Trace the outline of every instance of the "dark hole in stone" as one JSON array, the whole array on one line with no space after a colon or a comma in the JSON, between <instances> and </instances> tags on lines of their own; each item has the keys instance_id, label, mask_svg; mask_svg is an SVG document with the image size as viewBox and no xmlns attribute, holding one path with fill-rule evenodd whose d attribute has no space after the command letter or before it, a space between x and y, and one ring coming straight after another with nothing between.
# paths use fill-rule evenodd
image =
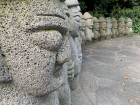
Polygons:
<instances>
[{"instance_id":1,"label":"dark hole in stone","mask_svg":"<svg viewBox=\"0 0 140 105\"><path fill-rule=\"evenodd\" d=\"M122 60L121 59L121 61L122 61Z\"/></svg>"}]
</instances>

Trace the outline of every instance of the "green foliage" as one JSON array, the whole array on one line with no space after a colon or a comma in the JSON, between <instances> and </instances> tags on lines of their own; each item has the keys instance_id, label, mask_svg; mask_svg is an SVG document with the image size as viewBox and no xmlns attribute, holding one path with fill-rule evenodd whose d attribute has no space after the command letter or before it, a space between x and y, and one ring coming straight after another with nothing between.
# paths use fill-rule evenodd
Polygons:
<instances>
[{"instance_id":1,"label":"green foliage","mask_svg":"<svg viewBox=\"0 0 140 105\"><path fill-rule=\"evenodd\" d=\"M135 6L131 9L132 8L126 8L128 9L125 8L121 9L118 5L116 6L115 6L111 14L111 17L115 17L117 20L119 17L123 17L126 21L127 18L131 18L133 22L133 27L132 25L133 31L133 32L138 33L140 33L140 6Z\"/></svg>"},{"instance_id":2,"label":"green foliage","mask_svg":"<svg viewBox=\"0 0 140 105\"><path fill-rule=\"evenodd\" d=\"M79 4L81 8L81 11L86 11L87 7L84 1L80 1Z\"/></svg>"}]
</instances>

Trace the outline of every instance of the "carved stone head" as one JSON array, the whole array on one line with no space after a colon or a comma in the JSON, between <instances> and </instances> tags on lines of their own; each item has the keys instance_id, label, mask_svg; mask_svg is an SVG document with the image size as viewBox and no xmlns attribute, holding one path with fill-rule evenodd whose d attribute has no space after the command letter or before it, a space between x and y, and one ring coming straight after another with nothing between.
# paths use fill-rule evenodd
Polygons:
<instances>
[{"instance_id":1,"label":"carved stone head","mask_svg":"<svg viewBox=\"0 0 140 105\"><path fill-rule=\"evenodd\" d=\"M4 2L1 2L0 7L1 11L0 28L0 43L2 51L5 57L6 62L13 79L12 84L17 87L21 90L29 94L36 96L41 96L45 94L49 94L49 93L54 91L62 85L62 81L60 71L61 65L67 61L69 56L69 51L65 51L67 46L67 40L65 40L65 36L67 31L68 31L67 26L66 17L59 0L28 0L24 1L14 0L12 2L8 1ZM59 64L59 68L55 67Z\"/></svg>"},{"instance_id":2,"label":"carved stone head","mask_svg":"<svg viewBox=\"0 0 140 105\"><path fill-rule=\"evenodd\" d=\"M92 18L93 22L93 29L97 30L98 32L99 30L99 20L95 17Z\"/></svg>"},{"instance_id":3,"label":"carved stone head","mask_svg":"<svg viewBox=\"0 0 140 105\"><path fill-rule=\"evenodd\" d=\"M79 37L80 35L80 29L82 26L81 17L80 16L79 9L77 7L79 4L77 0L66 0L65 2L69 9L70 14L71 18L70 27L71 25L70 34L71 36L75 37Z\"/></svg>"},{"instance_id":4,"label":"carved stone head","mask_svg":"<svg viewBox=\"0 0 140 105\"><path fill-rule=\"evenodd\" d=\"M83 14L80 12L80 14L82 21L82 29L85 30L86 25Z\"/></svg>"},{"instance_id":5,"label":"carved stone head","mask_svg":"<svg viewBox=\"0 0 140 105\"><path fill-rule=\"evenodd\" d=\"M100 29L105 30L106 28L106 20L102 17L99 18L100 25Z\"/></svg>"},{"instance_id":6,"label":"carved stone head","mask_svg":"<svg viewBox=\"0 0 140 105\"><path fill-rule=\"evenodd\" d=\"M112 24L110 19L108 18L106 18L106 28L112 29L110 28L112 28Z\"/></svg>"},{"instance_id":7,"label":"carved stone head","mask_svg":"<svg viewBox=\"0 0 140 105\"><path fill-rule=\"evenodd\" d=\"M118 27L117 20L115 18L111 18L112 24L112 28L118 29L116 28Z\"/></svg>"},{"instance_id":8,"label":"carved stone head","mask_svg":"<svg viewBox=\"0 0 140 105\"><path fill-rule=\"evenodd\" d=\"M85 22L87 27L90 29L92 29L93 25L93 23L92 16L87 12L85 12L84 15Z\"/></svg>"},{"instance_id":9,"label":"carved stone head","mask_svg":"<svg viewBox=\"0 0 140 105\"><path fill-rule=\"evenodd\" d=\"M132 21L129 17L126 21L126 22L125 26L131 28L132 28Z\"/></svg>"},{"instance_id":10,"label":"carved stone head","mask_svg":"<svg viewBox=\"0 0 140 105\"><path fill-rule=\"evenodd\" d=\"M125 25L124 20L122 17L120 19L119 17L118 23L118 27L124 28Z\"/></svg>"}]
</instances>

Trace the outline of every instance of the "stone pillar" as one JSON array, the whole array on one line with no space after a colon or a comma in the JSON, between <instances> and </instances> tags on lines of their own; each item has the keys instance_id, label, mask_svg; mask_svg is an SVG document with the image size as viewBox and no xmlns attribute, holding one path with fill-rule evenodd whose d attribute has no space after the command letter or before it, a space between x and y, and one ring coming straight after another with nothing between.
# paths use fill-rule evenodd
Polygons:
<instances>
[{"instance_id":1,"label":"stone pillar","mask_svg":"<svg viewBox=\"0 0 140 105\"><path fill-rule=\"evenodd\" d=\"M112 27L112 23L110 19L108 18L106 18L106 39L111 39L112 35L112 30L111 32Z\"/></svg>"},{"instance_id":2,"label":"stone pillar","mask_svg":"<svg viewBox=\"0 0 140 105\"><path fill-rule=\"evenodd\" d=\"M118 37L123 37L125 34L125 30L124 26L125 26L124 20L121 16L121 18L119 18L118 23Z\"/></svg>"},{"instance_id":3,"label":"stone pillar","mask_svg":"<svg viewBox=\"0 0 140 105\"><path fill-rule=\"evenodd\" d=\"M70 15L70 28L69 32L70 30L70 35L69 39L71 48L71 59L73 63L74 61L74 78L69 80L70 87L72 90L77 88L79 79L79 74L81 70L81 63L82 57L82 53L79 49L79 45L78 46L77 42L79 43L79 40L76 38L79 38L80 34L80 30L82 26L81 18L80 15L79 11L77 7L79 4L77 0L66 0L65 2L67 5L69 9Z\"/></svg>"},{"instance_id":4,"label":"stone pillar","mask_svg":"<svg viewBox=\"0 0 140 105\"><path fill-rule=\"evenodd\" d=\"M116 38L118 35L118 30L117 26L118 28L117 20L114 18L111 19L112 23L112 38Z\"/></svg>"},{"instance_id":5,"label":"stone pillar","mask_svg":"<svg viewBox=\"0 0 140 105\"><path fill-rule=\"evenodd\" d=\"M92 32L93 24L92 16L87 12L85 12L84 14L85 24L86 22L85 32L86 40L86 44L91 44L92 42L93 37L94 39L94 33Z\"/></svg>"},{"instance_id":6,"label":"stone pillar","mask_svg":"<svg viewBox=\"0 0 140 105\"><path fill-rule=\"evenodd\" d=\"M97 42L98 41L100 36L99 29L99 20L95 17L92 18L93 22L93 31L94 35L93 42Z\"/></svg>"},{"instance_id":7,"label":"stone pillar","mask_svg":"<svg viewBox=\"0 0 140 105\"><path fill-rule=\"evenodd\" d=\"M106 31L105 33L106 25L106 20L102 17L99 18L100 26L100 30L99 28L100 36L99 40L101 40L99 41L105 40L106 36Z\"/></svg>"},{"instance_id":8,"label":"stone pillar","mask_svg":"<svg viewBox=\"0 0 140 105\"><path fill-rule=\"evenodd\" d=\"M132 25L132 21L129 17L126 21L125 28L125 36L133 36Z\"/></svg>"}]
</instances>

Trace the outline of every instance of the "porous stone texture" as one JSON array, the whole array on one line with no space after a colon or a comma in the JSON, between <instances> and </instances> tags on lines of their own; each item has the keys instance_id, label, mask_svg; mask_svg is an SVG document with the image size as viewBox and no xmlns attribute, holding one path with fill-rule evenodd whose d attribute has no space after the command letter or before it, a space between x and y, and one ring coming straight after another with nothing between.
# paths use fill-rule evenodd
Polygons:
<instances>
[{"instance_id":1,"label":"porous stone texture","mask_svg":"<svg viewBox=\"0 0 140 105\"><path fill-rule=\"evenodd\" d=\"M118 37L123 37L125 33L125 23L123 18L121 16L118 20Z\"/></svg>"},{"instance_id":2,"label":"porous stone texture","mask_svg":"<svg viewBox=\"0 0 140 105\"><path fill-rule=\"evenodd\" d=\"M84 14L85 24L86 22L85 32L86 40L86 44L91 44L92 42L93 37L94 39L94 33L92 32L93 24L92 16L87 12L85 12Z\"/></svg>"},{"instance_id":3,"label":"porous stone texture","mask_svg":"<svg viewBox=\"0 0 140 105\"><path fill-rule=\"evenodd\" d=\"M97 42L98 41L100 36L99 29L99 20L95 17L92 18L93 22L93 31L94 35L93 42Z\"/></svg>"},{"instance_id":4,"label":"porous stone texture","mask_svg":"<svg viewBox=\"0 0 140 105\"><path fill-rule=\"evenodd\" d=\"M125 22L125 35L128 36L132 36L133 33L132 28L132 21L129 17Z\"/></svg>"},{"instance_id":5,"label":"porous stone texture","mask_svg":"<svg viewBox=\"0 0 140 105\"><path fill-rule=\"evenodd\" d=\"M80 35L80 28L82 27L82 23L80 15L80 13L77 7L79 5L76 3L77 0L74 1L76 2L72 2L70 1L72 0L66 0L70 2L67 3L66 3L69 9L70 15L70 30L69 28L70 33L69 40L71 48L71 59L73 63L74 61L74 78L70 80L69 81L70 87L72 90L76 88L78 85L79 78L79 74L81 70L82 55L81 46L79 39Z\"/></svg>"},{"instance_id":6,"label":"porous stone texture","mask_svg":"<svg viewBox=\"0 0 140 105\"><path fill-rule=\"evenodd\" d=\"M116 38L118 35L118 28L117 30L118 26L117 21L114 17L112 19L111 17L112 25L112 38Z\"/></svg>"},{"instance_id":7,"label":"porous stone texture","mask_svg":"<svg viewBox=\"0 0 140 105\"><path fill-rule=\"evenodd\" d=\"M105 29L106 33L106 39L111 39L112 35L112 30L111 32L112 27L112 23L110 19L111 18L106 18L106 31Z\"/></svg>"},{"instance_id":8,"label":"porous stone texture","mask_svg":"<svg viewBox=\"0 0 140 105\"><path fill-rule=\"evenodd\" d=\"M64 75L63 71L64 67L63 64L69 60L71 54L69 41L67 33L68 29L68 24L65 13L59 0L38 0L32 1L26 1L25 2L19 1L12 1L1 2L0 7L1 11L0 28L0 36L1 34L0 42L2 53L4 57L6 63L5 65L8 69L12 76L12 82L0 84L1 98L0 104L3 105L13 105L11 104L18 105L59 105L58 97L56 91L60 87L61 87L64 81Z\"/></svg>"},{"instance_id":9,"label":"porous stone texture","mask_svg":"<svg viewBox=\"0 0 140 105\"><path fill-rule=\"evenodd\" d=\"M106 20L102 17L99 18L100 26L100 30L99 28L100 36L99 40L101 41L105 39L106 35L105 28L106 30Z\"/></svg>"}]
</instances>

